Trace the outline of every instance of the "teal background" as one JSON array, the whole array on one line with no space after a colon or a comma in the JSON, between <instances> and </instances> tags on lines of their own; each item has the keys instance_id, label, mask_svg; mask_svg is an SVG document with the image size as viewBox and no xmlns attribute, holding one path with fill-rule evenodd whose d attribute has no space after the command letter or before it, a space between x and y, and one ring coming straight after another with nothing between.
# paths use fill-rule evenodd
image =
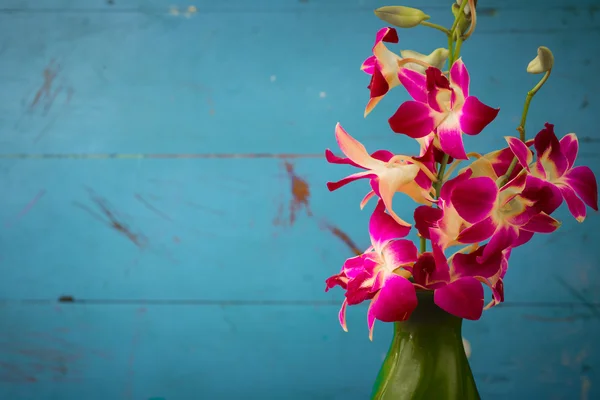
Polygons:
<instances>
[{"instance_id":1,"label":"teal background","mask_svg":"<svg viewBox=\"0 0 600 400\"><path fill-rule=\"evenodd\" d=\"M323 152L328 147L338 154L333 133L337 121L372 151L382 148L405 154L419 150L413 141L390 132L386 120L407 96L401 89L395 90L364 120L368 78L358 67L370 53L376 30L384 26L371 10L392 3L370 0L227 0L174 4L169 0L0 0L0 286L0 400L366 399L391 339L392 324L376 323L373 343L368 340L365 306L350 307L346 334L336 319L343 291L324 292L324 282L353 253L342 237L364 249L369 243L367 224L371 207L361 213L357 205L369 187L362 181L329 194L324 182L341 178L353 169L325 163ZM529 245L514 252L506 281L506 303L484 314L480 321L465 323L464 334L472 347L471 365L483 399L599 399L600 350L596 341L600 331L599 216L593 212L579 225L563 207L557 214L564 224L556 234L536 236ZM538 79L524 71L540 44L551 48L557 60L551 78L533 101L527 127L530 138L548 121L555 124L558 136L576 131L581 145L578 162L600 173L598 115L600 100L600 3L590 0L481 0L476 34L463 47L463 58L471 74L471 91L487 104L502 108L497 120L479 136L466 138L468 150L486 152L505 146L504 135L515 135L525 95ZM441 32L421 28L399 32L401 47L426 53L447 43ZM450 0L405 1L432 15L432 22L451 25ZM398 195L394 207L409 210L415 205ZM186 17L189 5L198 11Z\"/></svg>"}]
</instances>

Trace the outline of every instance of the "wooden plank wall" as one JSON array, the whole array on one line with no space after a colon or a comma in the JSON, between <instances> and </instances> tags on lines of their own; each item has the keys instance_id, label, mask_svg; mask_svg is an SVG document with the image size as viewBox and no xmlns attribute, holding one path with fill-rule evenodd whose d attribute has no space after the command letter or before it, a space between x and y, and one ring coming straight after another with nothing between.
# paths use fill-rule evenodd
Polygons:
<instances>
[{"instance_id":1,"label":"wooden plank wall","mask_svg":"<svg viewBox=\"0 0 600 400\"><path fill-rule=\"evenodd\" d=\"M335 147L333 128L338 121L370 149L387 148L403 153L417 151L413 143L389 132L385 120L406 96L400 90L390 95L367 120L362 119L369 79L357 68L370 51L376 29L382 26L371 10L388 3L372 0L225 0L175 4L172 0L0 0L0 236L0 399L14 400L366 399L391 337L390 326L377 323L374 342L368 341L364 306L349 310L349 333L342 332L336 318L343 292L323 293L324 282L352 252L348 240L363 248L369 243L366 228L369 213L357 210L367 186L357 183L330 195L324 181L339 179L350 170L325 164L323 150ZM562 229L552 236L540 236L514 254L506 283L506 303L465 326L465 336L471 342L473 368L484 399L599 399L600 333L599 215L591 214L582 226L561 209ZM465 44L463 54L472 75L472 90L485 102L503 109L487 133L466 142L475 151L490 151L504 144L502 136L514 134L526 91L537 82L524 69L540 44L551 48L557 60L553 76L532 105L528 128L532 134L547 120L555 124L559 135L575 131L581 140L580 160L600 174L599 79L600 10L595 0L480 0L479 26L473 39ZM440 32L421 29L400 34L402 46L424 52L446 44ZM411 0L441 23L449 23L449 0ZM413 207L399 198L398 207Z\"/></svg>"}]
</instances>

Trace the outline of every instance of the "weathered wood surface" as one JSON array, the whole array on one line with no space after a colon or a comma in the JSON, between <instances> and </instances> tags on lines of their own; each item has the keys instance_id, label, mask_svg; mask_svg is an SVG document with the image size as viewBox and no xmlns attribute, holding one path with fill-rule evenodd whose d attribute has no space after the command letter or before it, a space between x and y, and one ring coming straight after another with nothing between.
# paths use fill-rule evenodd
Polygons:
<instances>
[{"instance_id":1,"label":"weathered wood surface","mask_svg":"<svg viewBox=\"0 0 600 400\"><path fill-rule=\"evenodd\" d=\"M232 398L365 399L390 339L390 326L377 324L374 344L367 340L364 308L349 309L349 333L344 333L335 320L342 292L323 293L323 279L336 272L353 247L366 247L368 212L357 207L368 186L357 182L335 193L328 193L323 182L345 176L349 168L327 165L322 155L326 146L334 149L333 128L338 121L371 149L386 148L400 152L417 151L413 143L389 132L385 120L404 97L400 90L390 95L365 121L362 117L368 78L357 68L368 55L375 30L382 25L371 14L380 1L294 0L200 2L177 5L177 14L168 1L0 0L0 179L4 192L0 214L0 399L227 399ZM596 370L600 367L600 353L594 339L600 332L599 217L594 213L581 225L561 209L562 229L552 236L540 236L514 254L507 280L507 303L464 328L471 345L473 366L484 399L592 399L600 396ZM556 70L532 106L528 128L532 134L547 120L556 124L558 134L575 131L581 139L580 161L600 173L596 109L600 103L598 39L600 11L593 1L486 1L474 39L464 46L463 57L472 74L472 91L488 103L502 108L499 117L485 133L466 142L477 151L490 151L504 144L502 136L514 134L525 93L536 81L523 70L539 45L550 46L556 56ZM420 29L417 36L401 30L401 45L424 52L445 43L439 32ZM443 23L449 1L431 0L417 4ZM398 197L397 208L410 210L413 204Z\"/></svg>"}]
</instances>

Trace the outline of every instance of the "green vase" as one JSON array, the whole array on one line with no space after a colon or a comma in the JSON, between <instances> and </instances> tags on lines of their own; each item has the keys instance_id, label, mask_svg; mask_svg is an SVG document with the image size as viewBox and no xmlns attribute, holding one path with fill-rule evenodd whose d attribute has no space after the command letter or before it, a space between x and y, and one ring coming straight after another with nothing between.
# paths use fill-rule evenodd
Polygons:
<instances>
[{"instance_id":1,"label":"green vase","mask_svg":"<svg viewBox=\"0 0 600 400\"><path fill-rule=\"evenodd\" d=\"M434 304L432 292L417 291L418 305L408 321L396 322L392 343L377 377L371 396L372 400L435 400L480 400L479 394L465 352L462 339L462 319L447 313Z\"/></svg>"}]
</instances>

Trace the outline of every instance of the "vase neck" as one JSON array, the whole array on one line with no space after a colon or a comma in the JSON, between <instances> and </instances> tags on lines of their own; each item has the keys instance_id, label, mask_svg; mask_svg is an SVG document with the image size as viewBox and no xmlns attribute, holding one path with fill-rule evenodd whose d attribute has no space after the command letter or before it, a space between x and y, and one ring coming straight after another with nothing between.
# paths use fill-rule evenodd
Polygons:
<instances>
[{"instance_id":1,"label":"vase neck","mask_svg":"<svg viewBox=\"0 0 600 400\"><path fill-rule=\"evenodd\" d=\"M373 389L372 399L381 400L409 400L479 400L479 396L463 346L461 330L462 326L462 319L449 314L435 305L431 292L418 293L418 304L408 320L395 323L394 337Z\"/></svg>"},{"instance_id":2,"label":"vase neck","mask_svg":"<svg viewBox=\"0 0 600 400\"><path fill-rule=\"evenodd\" d=\"M432 292L423 292L418 294L418 304L408 320L395 323L395 338L399 334L407 334L411 333L415 334L426 335L430 333L437 335L443 334L446 335L457 336L462 340L462 319L446 312L440 308L434 303Z\"/></svg>"}]
</instances>

